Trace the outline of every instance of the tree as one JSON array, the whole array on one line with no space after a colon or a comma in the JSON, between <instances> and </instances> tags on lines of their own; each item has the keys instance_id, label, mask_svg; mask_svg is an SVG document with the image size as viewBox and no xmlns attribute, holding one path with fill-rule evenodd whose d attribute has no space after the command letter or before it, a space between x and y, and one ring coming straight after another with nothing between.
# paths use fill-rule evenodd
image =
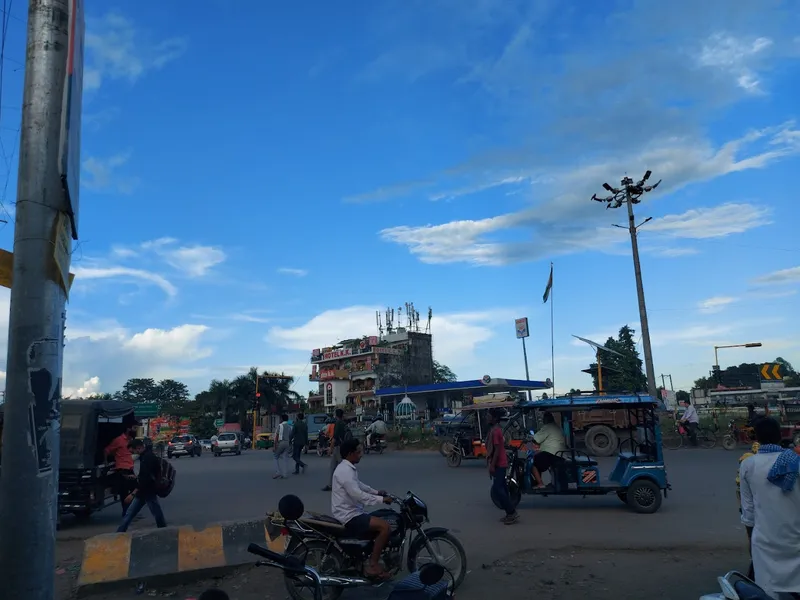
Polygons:
<instances>
[{"instance_id":1,"label":"tree","mask_svg":"<svg viewBox=\"0 0 800 600\"><path fill-rule=\"evenodd\" d=\"M188 387L184 383L171 379L166 379L158 382L156 386L157 401L159 406L159 411L162 415L178 418L190 416L188 412L193 412L194 407L188 406L190 399Z\"/></svg>"},{"instance_id":2,"label":"tree","mask_svg":"<svg viewBox=\"0 0 800 600\"><path fill-rule=\"evenodd\" d=\"M743 363L737 366L733 365L720 370L718 380L711 373L706 377L700 377L694 381L694 389L715 390L720 384L725 388L742 388L759 389L761 385L761 373L762 363ZM773 362L782 365L784 383L788 387L800 385L800 377L791 364L782 357L777 357Z\"/></svg>"},{"instance_id":3,"label":"tree","mask_svg":"<svg viewBox=\"0 0 800 600\"><path fill-rule=\"evenodd\" d=\"M457 381L457 376L448 366L438 362L439 361L433 360L433 383L451 383Z\"/></svg>"},{"instance_id":4,"label":"tree","mask_svg":"<svg viewBox=\"0 0 800 600\"><path fill-rule=\"evenodd\" d=\"M601 350L601 367L603 371L603 377L604 389L617 392L625 391L630 392L639 392L647 390L647 381L646 376L642 371L643 363L636 347L635 337L635 330L626 325L619 329L618 339L608 338L604 346L620 354L615 354ZM589 367L595 388L598 389L597 372L597 363L593 363Z\"/></svg>"},{"instance_id":5,"label":"tree","mask_svg":"<svg viewBox=\"0 0 800 600\"><path fill-rule=\"evenodd\" d=\"M686 391L682 390L678 390L675 395L677 403L678 402L690 401L691 397L690 393Z\"/></svg>"},{"instance_id":6,"label":"tree","mask_svg":"<svg viewBox=\"0 0 800 600\"><path fill-rule=\"evenodd\" d=\"M207 439L217 434L218 430L214 423L215 419L213 415L198 415L190 419L190 432L194 435L201 439Z\"/></svg>"},{"instance_id":7,"label":"tree","mask_svg":"<svg viewBox=\"0 0 800 600\"><path fill-rule=\"evenodd\" d=\"M141 403L150 403L157 402L158 396L157 386L155 382L152 378L130 378L124 385L122 390L116 394L121 400L136 404Z\"/></svg>"}]
</instances>

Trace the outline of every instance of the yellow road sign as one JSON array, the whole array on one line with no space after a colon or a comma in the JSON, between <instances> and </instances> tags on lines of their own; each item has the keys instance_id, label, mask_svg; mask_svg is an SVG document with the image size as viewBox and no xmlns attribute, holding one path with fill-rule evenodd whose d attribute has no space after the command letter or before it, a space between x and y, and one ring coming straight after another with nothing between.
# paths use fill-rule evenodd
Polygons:
<instances>
[{"instance_id":1,"label":"yellow road sign","mask_svg":"<svg viewBox=\"0 0 800 600\"><path fill-rule=\"evenodd\" d=\"M3 249L0 249L0 287L4 287L9 289L12 287L13 269L13 253ZM68 289L72 287L71 286L75 276L73 273L69 273Z\"/></svg>"},{"instance_id":2,"label":"yellow road sign","mask_svg":"<svg viewBox=\"0 0 800 600\"><path fill-rule=\"evenodd\" d=\"M760 372L762 380L767 381L780 381L784 378L781 369L782 365L779 363L768 363L762 365Z\"/></svg>"}]
</instances>

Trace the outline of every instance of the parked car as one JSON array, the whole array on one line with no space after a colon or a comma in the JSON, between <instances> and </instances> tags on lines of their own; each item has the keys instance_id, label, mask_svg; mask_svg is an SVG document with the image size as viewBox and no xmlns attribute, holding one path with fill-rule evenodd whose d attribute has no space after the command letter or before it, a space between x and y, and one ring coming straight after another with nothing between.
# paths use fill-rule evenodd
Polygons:
<instances>
[{"instance_id":1,"label":"parked car","mask_svg":"<svg viewBox=\"0 0 800 600\"><path fill-rule=\"evenodd\" d=\"M200 439L200 444L203 449L204 450L208 450L209 452L212 448L212 443L210 439L202 439L201 441Z\"/></svg>"},{"instance_id":2,"label":"parked car","mask_svg":"<svg viewBox=\"0 0 800 600\"><path fill-rule=\"evenodd\" d=\"M237 455L241 455L241 443L239 434L235 432L225 432L218 435L216 441L212 442L212 451L214 456L218 457L225 453L233 453Z\"/></svg>"},{"instance_id":3,"label":"parked car","mask_svg":"<svg viewBox=\"0 0 800 600\"><path fill-rule=\"evenodd\" d=\"M178 457L186 455L192 457L201 455L202 451L202 446L195 436L191 435L179 435L174 437L169 443L167 449L168 458Z\"/></svg>"}]
</instances>

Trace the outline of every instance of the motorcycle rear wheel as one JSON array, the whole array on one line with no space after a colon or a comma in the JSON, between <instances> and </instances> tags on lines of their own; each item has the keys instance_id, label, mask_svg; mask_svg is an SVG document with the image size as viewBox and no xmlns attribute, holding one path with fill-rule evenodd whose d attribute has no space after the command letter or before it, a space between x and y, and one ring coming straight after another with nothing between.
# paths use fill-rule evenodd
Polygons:
<instances>
[{"instance_id":1,"label":"motorcycle rear wheel","mask_svg":"<svg viewBox=\"0 0 800 600\"><path fill-rule=\"evenodd\" d=\"M313 567L322 575L339 575L345 558L334 548L330 548L327 542L320 540L306 540L304 544L298 544L292 549L287 549L287 553L295 556L309 566ZM314 596L311 588L299 585L297 581L289 577L284 577L285 586L292 600L312 600ZM324 587L323 592L323 600L338 600L345 589L338 587Z\"/></svg>"}]
</instances>

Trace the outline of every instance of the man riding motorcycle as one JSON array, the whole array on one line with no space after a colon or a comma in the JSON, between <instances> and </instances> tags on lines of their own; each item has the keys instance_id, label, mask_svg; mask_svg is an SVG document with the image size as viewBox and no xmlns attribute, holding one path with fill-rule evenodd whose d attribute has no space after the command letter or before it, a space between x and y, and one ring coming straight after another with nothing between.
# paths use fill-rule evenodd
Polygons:
<instances>
[{"instance_id":1,"label":"man riding motorcycle","mask_svg":"<svg viewBox=\"0 0 800 600\"><path fill-rule=\"evenodd\" d=\"M387 427L382 415L378 414L375 419L366 429L366 446L371 449L373 436L377 439L379 439L387 434Z\"/></svg>"}]
</instances>

